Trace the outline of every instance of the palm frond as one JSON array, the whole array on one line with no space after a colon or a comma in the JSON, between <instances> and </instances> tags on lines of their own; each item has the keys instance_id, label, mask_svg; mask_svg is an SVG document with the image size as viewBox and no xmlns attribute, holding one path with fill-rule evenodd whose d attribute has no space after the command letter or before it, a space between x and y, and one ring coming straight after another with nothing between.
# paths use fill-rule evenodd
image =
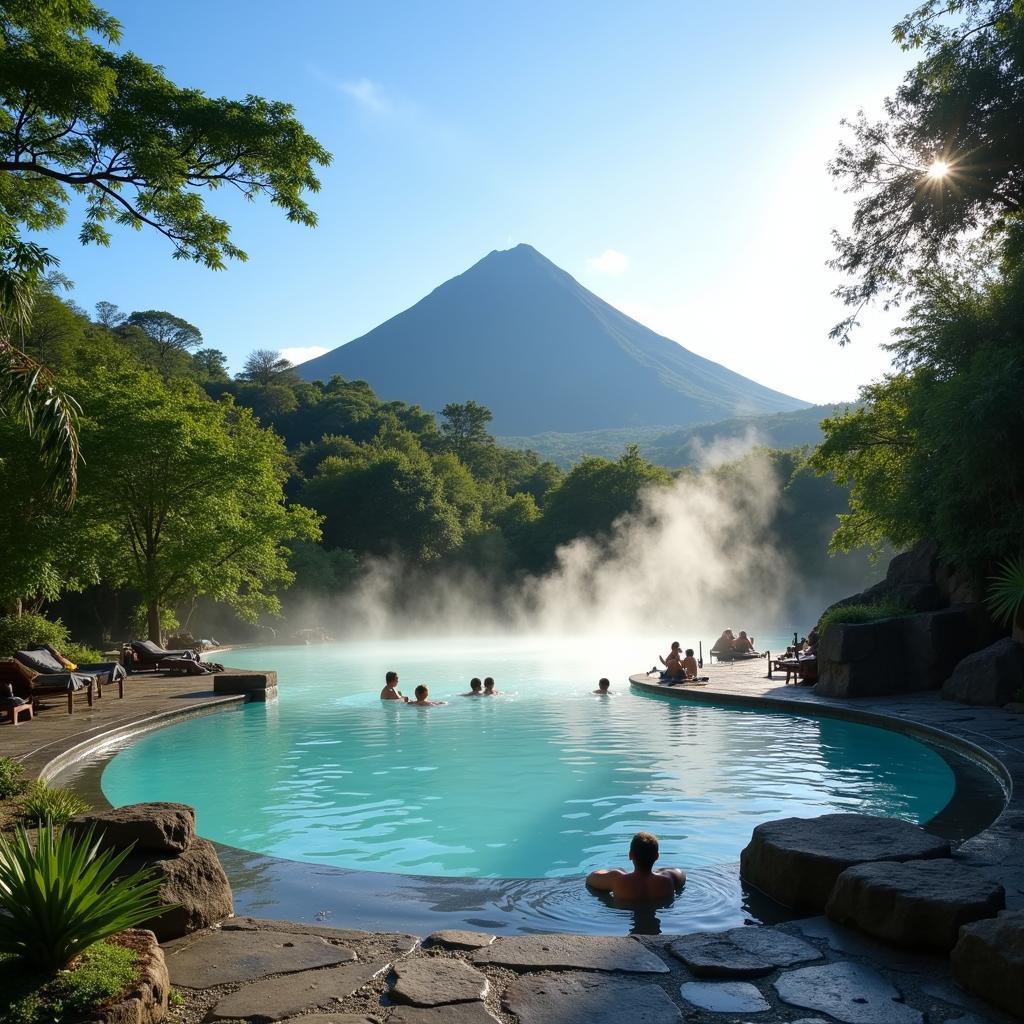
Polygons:
<instances>
[{"instance_id":1,"label":"palm frond","mask_svg":"<svg viewBox=\"0 0 1024 1024\"><path fill-rule=\"evenodd\" d=\"M39 445L41 460L47 472L46 486L49 493L68 508L73 503L77 494L78 468L82 460L77 429L80 407L75 399L59 388L50 372L6 340L0 338L0 410L25 427L28 433Z\"/></svg>"}]
</instances>

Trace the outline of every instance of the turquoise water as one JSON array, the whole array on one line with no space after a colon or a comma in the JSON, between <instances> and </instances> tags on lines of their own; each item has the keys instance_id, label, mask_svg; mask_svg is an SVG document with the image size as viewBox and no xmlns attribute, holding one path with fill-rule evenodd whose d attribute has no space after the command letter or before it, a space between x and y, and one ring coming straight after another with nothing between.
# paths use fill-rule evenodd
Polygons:
<instances>
[{"instance_id":1,"label":"turquoise water","mask_svg":"<svg viewBox=\"0 0 1024 1024\"><path fill-rule=\"evenodd\" d=\"M288 859L360 870L432 876L499 878L555 878L624 863L629 839L639 829L653 830L662 840L662 862L691 868L735 861L758 821L790 815L811 815L837 810L886 815L924 823L944 807L955 788L952 770L932 748L895 733L840 721L684 703L667 697L629 692L628 673L651 667L658 649L654 644L565 639L545 641L464 639L252 649L232 652L225 659L237 666L278 670L281 699L192 720L146 735L110 760L101 779L104 793L114 806L146 800L178 800L197 807L199 832L223 844ZM399 670L404 693L423 680L446 706L419 709L377 699L386 668ZM460 697L471 675L495 675L501 696L479 699ZM612 697L592 693L600 674L612 679Z\"/></svg>"}]
</instances>

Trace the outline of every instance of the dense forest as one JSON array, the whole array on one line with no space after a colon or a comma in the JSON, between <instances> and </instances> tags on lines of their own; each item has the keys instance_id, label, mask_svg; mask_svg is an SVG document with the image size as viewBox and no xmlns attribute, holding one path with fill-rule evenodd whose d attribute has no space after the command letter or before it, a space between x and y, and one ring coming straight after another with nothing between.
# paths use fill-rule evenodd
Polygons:
<instances>
[{"instance_id":1,"label":"dense forest","mask_svg":"<svg viewBox=\"0 0 1024 1024\"><path fill-rule=\"evenodd\" d=\"M76 634L98 643L137 632L155 635L182 628L239 639L262 635L291 636L304 629L340 630L338 622L317 621L317 600L343 594L384 558L429 575L471 572L489 579L497 600L526 577L550 570L560 547L579 537L606 538L619 517L636 509L646 489L671 487L682 475L701 487L697 470L668 470L644 459L635 446L626 446L616 458L583 457L566 472L532 452L502 447L489 432L490 411L471 400L449 404L437 415L410 404L380 401L366 383L335 377L326 382L304 382L276 351L254 350L237 376L229 376L222 353L205 345L201 330L169 311L124 312L102 301L91 316L72 302L64 279L52 275L39 294L21 342L26 353L47 366L82 406L81 442L85 456L76 504L68 510L41 499L37 456L5 423L0 485L10 497L0 513L3 547L14 554L0 570L0 596L6 607L60 615ZM836 592L855 590L874 571L862 553L830 560L825 551L838 514L848 506L846 492L808 469L801 451L763 453L774 474L771 539L785 559L813 578L833 580ZM741 460L709 472L741 479L750 470Z\"/></svg>"}]
</instances>

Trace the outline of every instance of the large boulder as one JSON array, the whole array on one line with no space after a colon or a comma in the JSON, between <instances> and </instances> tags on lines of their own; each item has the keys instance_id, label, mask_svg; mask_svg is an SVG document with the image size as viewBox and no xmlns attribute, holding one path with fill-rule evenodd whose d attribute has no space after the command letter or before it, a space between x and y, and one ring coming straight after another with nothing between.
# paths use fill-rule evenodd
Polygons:
<instances>
[{"instance_id":1,"label":"large boulder","mask_svg":"<svg viewBox=\"0 0 1024 1024\"><path fill-rule=\"evenodd\" d=\"M998 917L966 925L961 931L959 939L951 954L951 966L954 977L962 985L997 1006L1019 1017L1024 1017L1024 911L1003 911Z\"/></svg>"},{"instance_id":2,"label":"large boulder","mask_svg":"<svg viewBox=\"0 0 1024 1024\"><path fill-rule=\"evenodd\" d=\"M166 802L151 802L93 812L73 818L66 827L80 836L92 825L95 829L94 838L100 839L102 846L122 850L132 846L135 853L179 853L187 848L195 836L195 810L188 805Z\"/></svg>"},{"instance_id":3,"label":"large boulder","mask_svg":"<svg viewBox=\"0 0 1024 1024\"><path fill-rule=\"evenodd\" d=\"M864 863L847 869L839 875L826 907L826 915L842 924L853 926L881 940L912 948L931 948L948 951L956 944L961 926L977 920L995 917L1005 906L1005 893L1002 886L961 864L948 859Z\"/></svg>"},{"instance_id":4,"label":"large boulder","mask_svg":"<svg viewBox=\"0 0 1024 1024\"><path fill-rule=\"evenodd\" d=\"M186 851L174 856L131 855L121 864L121 871L125 873L147 868L160 878L159 901L171 908L146 924L162 943L206 927L233 914L233 900L230 885L212 843L196 836Z\"/></svg>"},{"instance_id":5,"label":"large boulder","mask_svg":"<svg viewBox=\"0 0 1024 1024\"><path fill-rule=\"evenodd\" d=\"M942 688L943 697L971 705L991 705L1000 706L1014 700L1020 690L1024 689L1024 645L1010 638L1003 638L995 643L964 658L958 663Z\"/></svg>"},{"instance_id":6,"label":"large boulder","mask_svg":"<svg viewBox=\"0 0 1024 1024\"><path fill-rule=\"evenodd\" d=\"M788 818L762 823L755 828L750 842L740 854L741 877L778 902L798 910L814 913L823 911L838 877L846 869L862 863L950 857L950 843L910 823L894 819L855 814L829 814L814 818Z\"/></svg>"},{"instance_id":7,"label":"large boulder","mask_svg":"<svg viewBox=\"0 0 1024 1024\"><path fill-rule=\"evenodd\" d=\"M906 666L903 649L903 628L900 618L889 618L870 623L849 624L833 623L826 628L818 643L818 679L814 693L834 697L862 697L898 692L906 688Z\"/></svg>"},{"instance_id":8,"label":"large boulder","mask_svg":"<svg viewBox=\"0 0 1024 1024\"><path fill-rule=\"evenodd\" d=\"M953 607L907 616L900 619L903 633L904 689L912 692L939 688L950 675L957 664L966 656L986 643L986 620L980 605L961 605Z\"/></svg>"},{"instance_id":9,"label":"large boulder","mask_svg":"<svg viewBox=\"0 0 1024 1024\"><path fill-rule=\"evenodd\" d=\"M169 908L158 917L146 923L162 943L208 926L233 914L233 901L230 885L212 844L194 834L195 811L186 805L169 803L147 803L85 814L68 823L71 829L82 835L92 824L106 849L130 852L117 870L122 877L145 868L160 879L159 902Z\"/></svg>"}]
</instances>

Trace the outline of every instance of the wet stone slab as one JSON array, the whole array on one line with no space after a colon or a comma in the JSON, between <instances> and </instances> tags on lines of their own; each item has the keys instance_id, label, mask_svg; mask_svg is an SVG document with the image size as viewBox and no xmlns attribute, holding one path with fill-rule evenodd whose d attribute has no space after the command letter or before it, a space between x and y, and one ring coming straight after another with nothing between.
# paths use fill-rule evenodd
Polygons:
<instances>
[{"instance_id":1,"label":"wet stone slab","mask_svg":"<svg viewBox=\"0 0 1024 1024\"><path fill-rule=\"evenodd\" d=\"M398 1006L388 1019L388 1024L498 1024L497 1019L488 1012L481 1002L448 1005L429 1008Z\"/></svg>"},{"instance_id":2,"label":"wet stone slab","mask_svg":"<svg viewBox=\"0 0 1024 1024\"><path fill-rule=\"evenodd\" d=\"M901 1002L901 993L875 970L848 961L823 966L802 968L784 974L773 983L780 1000L792 1005L826 1014L845 1024L923 1024L924 1018L921 1012Z\"/></svg>"},{"instance_id":3,"label":"wet stone slab","mask_svg":"<svg viewBox=\"0 0 1024 1024\"><path fill-rule=\"evenodd\" d=\"M379 1024L379 1020L362 1014L342 1013L322 1013L305 1015L286 1019L280 1024Z\"/></svg>"},{"instance_id":4,"label":"wet stone slab","mask_svg":"<svg viewBox=\"0 0 1024 1024\"><path fill-rule=\"evenodd\" d=\"M400 963L395 966L396 980L391 991L391 997L395 1002L422 1007L428 1007L483 1000L487 992L488 982L487 977L461 960L442 957L429 957Z\"/></svg>"},{"instance_id":5,"label":"wet stone slab","mask_svg":"<svg viewBox=\"0 0 1024 1024\"><path fill-rule=\"evenodd\" d=\"M770 1009L770 1005L756 986L748 982L733 981L731 982L687 982L680 986L680 994L684 1000L696 1007L707 1011L723 1013L760 1013Z\"/></svg>"},{"instance_id":6,"label":"wet stone slab","mask_svg":"<svg viewBox=\"0 0 1024 1024\"><path fill-rule=\"evenodd\" d=\"M681 1024L682 1018L680 1011L657 984L628 978L615 978L580 972L571 972L560 974L527 975L513 981L505 992L504 1007L515 1015L519 1024L655 1024Z\"/></svg>"},{"instance_id":7,"label":"wet stone slab","mask_svg":"<svg viewBox=\"0 0 1024 1024\"><path fill-rule=\"evenodd\" d=\"M490 945L495 941L496 935L468 930L449 929L437 931L428 936L425 944L432 945L441 945L451 949L470 950L479 949Z\"/></svg>"},{"instance_id":8,"label":"wet stone slab","mask_svg":"<svg viewBox=\"0 0 1024 1024\"><path fill-rule=\"evenodd\" d=\"M473 962L526 970L542 970L565 969L617 971L635 973L669 973L669 967L657 956L648 950L635 939L628 937L560 935L498 937L492 945L471 953Z\"/></svg>"},{"instance_id":9,"label":"wet stone slab","mask_svg":"<svg viewBox=\"0 0 1024 1024\"><path fill-rule=\"evenodd\" d=\"M209 1021L242 1019L255 1022L280 1020L301 1014L307 1010L345 999L391 966L389 960L366 963L358 963L282 976L251 983L220 1000L207 1015Z\"/></svg>"},{"instance_id":10,"label":"wet stone slab","mask_svg":"<svg viewBox=\"0 0 1024 1024\"><path fill-rule=\"evenodd\" d=\"M214 930L208 932L193 941L164 950L172 985L200 989L227 983L251 981L268 975L303 971L353 961L357 956L352 949L330 944L322 937L270 931L251 932Z\"/></svg>"},{"instance_id":11,"label":"wet stone slab","mask_svg":"<svg viewBox=\"0 0 1024 1024\"><path fill-rule=\"evenodd\" d=\"M770 928L747 926L721 932L688 934L671 943L668 949L698 978L751 978L765 975L778 968L821 959L818 949L800 939Z\"/></svg>"}]
</instances>

